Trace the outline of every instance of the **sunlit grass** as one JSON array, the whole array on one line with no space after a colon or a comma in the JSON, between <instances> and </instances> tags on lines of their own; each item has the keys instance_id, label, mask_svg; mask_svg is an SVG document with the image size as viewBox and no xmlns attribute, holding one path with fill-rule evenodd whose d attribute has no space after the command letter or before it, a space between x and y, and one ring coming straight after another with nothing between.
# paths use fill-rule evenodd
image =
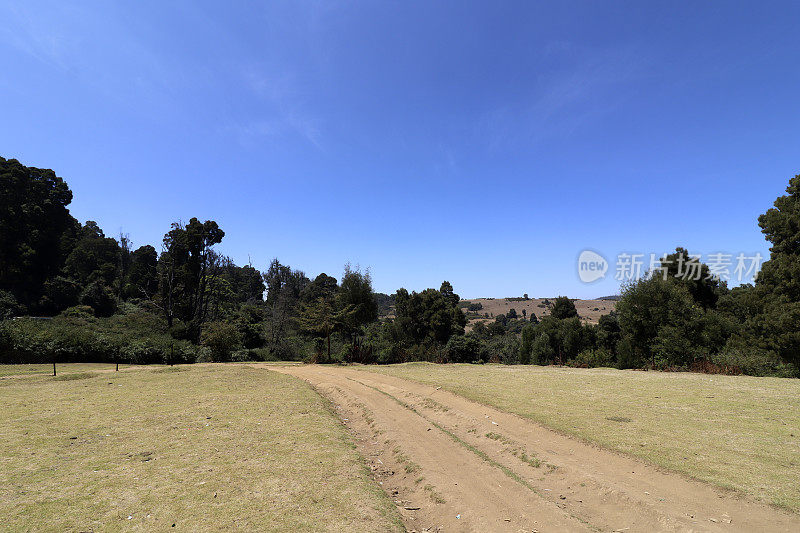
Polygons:
<instances>
[{"instance_id":1,"label":"sunlit grass","mask_svg":"<svg viewBox=\"0 0 800 533\"><path fill-rule=\"evenodd\" d=\"M800 380L733 376L525 366L475 365L441 365L415 363L363 368L438 386L471 399L529 418L558 431L643 459L658 465L723 487L738 489L771 503L800 512L800 396Z\"/></svg>"},{"instance_id":2,"label":"sunlit grass","mask_svg":"<svg viewBox=\"0 0 800 533\"><path fill-rule=\"evenodd\" d=\"M139 368L106 373L85 365L64 368L62 380L46 375L19 376L0 380L0 513L3 530L87 531L149 530L192 531L240 529L263 531L393 531L401 527L392 503L377 489L341 426L323 399L298 379L265 370L238 365L183 366L174 369Z\"/></svg>"}]
</instances>

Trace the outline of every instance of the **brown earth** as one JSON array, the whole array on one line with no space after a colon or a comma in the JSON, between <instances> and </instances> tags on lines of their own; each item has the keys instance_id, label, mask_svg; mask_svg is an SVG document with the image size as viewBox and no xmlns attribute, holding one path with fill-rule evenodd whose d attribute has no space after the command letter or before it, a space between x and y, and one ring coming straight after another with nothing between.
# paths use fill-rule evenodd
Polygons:
<instances>
[{"instance_id":1,"label":"brown earth","mask_svg":"<svg viewBox=\"0 0 800 533\"><path fill-rule=\"evenodd\" d=\"M470 318L468 328L480 321L486 322L493 321L495 316L502 314L507 314L510 309L514 308L520 318L524 309L528 318L534 313L539 319L549 314L549 309L545 302L546 298L532 298L528 300L519 300L507 298L477 298L479 299L462 300L461 305L473 303L481 303L482 309L478 313L482 318ZM585 300L575 299L574 301L579 317L590 323L597 323L600 317L614 310L616 302L612 300ZM487 312L491 318L483 318ZM554 297L548 300L553 301Z\"/></svg>"},{"instance_id":2,"label":"brown earth","mask_svg":"<svg viewBox=\"0 0 800 533\"><path fill-rule=\"evenodd\" d=\"M377 482L395 501L409 531L612 531L616 532L689 531L800 531L800 516L743 497L593 446L548 430L526 419L497 410L432 387L392 377L343 367L258 365L303 378L332 402L335 410L351 431Z\"/></svg>"}]
</instances>

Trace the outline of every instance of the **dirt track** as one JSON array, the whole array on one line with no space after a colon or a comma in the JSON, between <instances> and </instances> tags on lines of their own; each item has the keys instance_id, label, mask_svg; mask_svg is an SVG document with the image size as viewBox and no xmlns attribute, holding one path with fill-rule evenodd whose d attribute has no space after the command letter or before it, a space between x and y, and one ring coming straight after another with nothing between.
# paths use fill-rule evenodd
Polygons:
<instances>
[{"instance_id":1,"label":"dirt track","mask_svg":"<svg viewBox=\"0 0 800 533\"><path fill-rule=\"evenodd\" d=\"M312 366L268 367L272 370L291 374L310 382L319 392L332 401L340 417L348 425L382 488L396 501L409 531L613 531L617 532L686 531L800 531L800 517L684 477L555 433L527 420L467 400L456 395L421 384L351 368Z\"/></svg>"}]
</instances>

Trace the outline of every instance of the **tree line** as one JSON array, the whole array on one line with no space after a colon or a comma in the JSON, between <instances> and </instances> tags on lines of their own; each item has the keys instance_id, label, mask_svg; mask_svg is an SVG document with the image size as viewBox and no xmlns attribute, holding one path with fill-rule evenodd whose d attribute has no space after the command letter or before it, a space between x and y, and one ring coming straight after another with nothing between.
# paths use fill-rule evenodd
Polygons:
<instances>
[{"instance_id":1,"label":"tree line","mask_svg":"<svg viewBox=\"0 0 800 533\"><path fill-rule=\"evenodd\" d=\"M798 376L800 355L800 176L791 179L787 191L758 221L772 248L755 283L730 289L701 263L699 277L683 278L675 267L691 258L682 246L663 260L662 267L624 286L615 311L591 325L581 319L569 297L548 300L549 313L543 317L519 315L513 310L467 329L467 316L477 317L481 308L462 301L449 282L415 293L401 288L391 295L374 293L370 272L346 264L339 279L324 273L312 278L275 258L263 272L250 265L239 266L216 250L226 234L214 220L174 222L157 247L146 245L133 249L128 235L107 236L94 221L78 222L68 211L73 196L66 182L51 170L25 166L15 159L0 159L0 362L98 361L142 363L247 360L304 360L318 362L392 363L419 360L443 362L489 362L698 370Z\"/></svg>"}]
</instances>

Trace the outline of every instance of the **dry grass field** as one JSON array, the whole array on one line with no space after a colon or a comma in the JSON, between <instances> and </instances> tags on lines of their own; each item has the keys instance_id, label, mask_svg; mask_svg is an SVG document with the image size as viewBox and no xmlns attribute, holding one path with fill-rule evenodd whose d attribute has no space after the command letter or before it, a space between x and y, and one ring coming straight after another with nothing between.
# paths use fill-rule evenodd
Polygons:
<instances>
[{"instance_id":1,"label":"dry grass field","mask_svg":"<svg viewBox=\"0 0 800 533\"><path fill-rule=\"evenodd\" d=\"M521 318L523 309L527 312L528 317L533 313L540 319L550 313L545 302L546 298L532 298L528 300L517 300L506 298L477 298L479 299L463 300L462 303L480 303L483 307L478 313L482 316L487 312L491 317L507 313L512 307L517 313ZM612 300L574 300L578 315L590 323L596 323L602 315L608 314L614 310L616 302ZM487 322L494 319L473 319L468 322L472 324L481 321Z\"/></svg>"},{"instance_id":2,"label":"dry grass field","mask_svg":"<svg viewBox=\"0 0 800 533\"><path fill-rule=\"evenodd\" d=\"M758 499L796 512L800 511L800 393L800 381L791 379L591 369L486 365L437 365L423 362L383 367L359 367L365 370L403 378L438 387L484 404L530 419L552 429L718 486L741 491Z\"/></svg>"},{"instance_id":3,"label":"dry grass field","mask_svg":"<svg viewBox=\"0 0 800 533\"><path fill-rule=\"evenodd\" d=\"M58 378L46 375L53 367L1 367L5 376L0 381L0 511L2 529L12 531L206 531L238 529L265 531L394 531L403 529L395 508L369 477L369 472L327 403L302 381L264 369L235 365L133 368L109 373L109 365L60 365Z\"/></svg>"}]
</instances>

